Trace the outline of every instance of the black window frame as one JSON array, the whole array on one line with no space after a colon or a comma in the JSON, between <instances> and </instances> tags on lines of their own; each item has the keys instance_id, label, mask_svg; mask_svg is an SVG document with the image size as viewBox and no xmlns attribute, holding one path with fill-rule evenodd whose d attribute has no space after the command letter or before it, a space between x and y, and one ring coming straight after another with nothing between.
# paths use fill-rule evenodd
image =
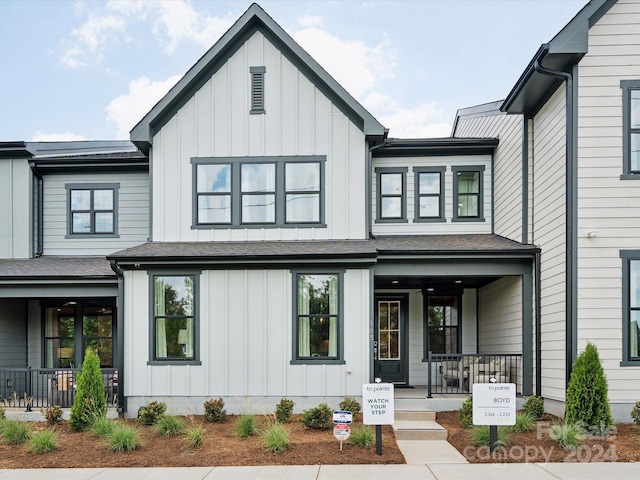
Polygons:
<instances>
[{"instance_id":1,"label":"black window frame","mask_svg":"<svg viewBox=\"0 0 640 480\"><path fill-rule=\"evenodd\" d=\"M344 355L344 278L345 270L339 269L301 269L299 270L291 270L292 284L292 356L291 365L338 365L345 364ZM298 333L299 317L304 316L311 316L310 314L302 315L299 312L298 299L298 280L301 275L336 275L338 283L338 314L333 316L337 317L337 353L335 357L311 356L301 356L299 353L299 342Z\"/></svg>"},{"instance_id":2,"label":"black window frame","mask_svg":"<svg viewBox=\"0 0 640 480\"><path fill-rule=\"evenodd\" d=\"M200 293L200 276L202 272L199 270L179 270L173 271L148 271L149 283L149 356L148 365L201 365L200 354L200 311L199 307ZM185 358L181 357L160 357L156 355L156 325L158 316L155 315L155 282L157 277L192 277L193 283L193 310L192 315L183 315L179 316L171 315L164 315L163 318L193 318L193 346L194 352L192 357Z\"/></svg>"},{"instance_id":3,"label":"black window frame","mask_svg":"<svg viewBox=\"0 0 640 480\"><path fill-rule=\"evenodd\" d=\"M622 356L621 366L640 366L640 346L637 356L631 357L631 338L630 331L631 325L630 321L631 311L640 311L640 306L636 307L631 307L631 284L630 280L631 262L640 262L640 250L621 250L620 255L622 262Z\"/></svg>"},{"instance_id":4,"label":"black window frame","mask_svg":"<svg viewBox=\"0 0 640 480\"><path fill-rule=\"evenodd\" d=\"M445 216L445 183L446 167L442 166L443 167L413 167L414 181L414 223L433 223L444 222L446 221ZM420 174L430 174L432 173L438 173L440 178L439 184L440 186L440 191L437 195L433 194L422 193L420 190ZM420 216L420 199L426 197L435 197L437 196L439 200L439 216Z\"/></svg>"},{"instance_id":5,"label":"black window frame","mask_svg":"<svg viewBox=\"0 0 640 480\"><path fill-rule=\"evenodd\" d=\"M67 231L66 238L118 238L118 196L120 185L119 183L71 183L65 184L66 196L67 226ZM89 210L72 210L72 205L71 198L74 191L81 191L86 190L90 191L90 206ZM95 232L95 217L96 213L104 213L109 211L113 216L113 227L112 232ZM104 191L112 191L112 199L113 205L111 210L99 210L94 208L94 196L96 191ZM73 213L88 213L90 216L90 232L73 232Z\"/></svg>"},{"instance_id":6,"label":"black window frame","mask_svg":"<svg viewBox=\"0 0 640 480\"><path fill-rule=\"evenodd\" d=\"M437 291L429 292L423 291L423 306L424 312L423 321L424 329L423 333L424 337L423 348L423 361L428 360L428 355L431 345L431 330L439 327L432 327L428 325L429 315L428 311L430 304L431 297L452 297L456 298L457 310L457 316L456 325L442 326L443 329L456 329L456 352L444 352L445 355L453 355L460 354L462 350L462 294L459 292L446 290L448 291ZM440 353L434 352L431 353Z\"/></svg>"},{"instance_id":7,"label":"black window frame","mask_svg":"<svg viewBox=\"0 0 640 480\"><path fill-rule=\"evenodd\" d=\"M376 181L376 223L408 223L407 216L407 177L408 167L375 167ZM382 194L381 187L383 175L396 175L401 174L402 194ZM401 211L399 217L382 217L382 198L400 198L401 204Z\"/></svg>"},{"instance_id":8,"label":"black window frame","mask_svg":"<svg viewBox=\"0 0 640 480\"><path fill-rule=\"evenodd\" d=\"M472 165L468 166L452 166L453 182L453 209L452 222L484 222L484 204L483 200L484 192L484 177L485 165ZM479 178L478 187L478 192L472 195L477 196L478 210L477 215L473 216L459 216L458 211L460 202L459 199L460 195L472 196L468 193L461 194L459 191L459 180L460 174L469 172L477 173Z\"/></svg>"},{"instance_id":9,"label":"black window frame","mask_svg":"<svg viewBox=\"0 0 640 480\"><path fill-rule=\"evenodd\" d=\"M320 155L303 156L244 157L191 157L192 171L192 229L283 228L326 228L325 217L325 203L326 197L325 178L326 156ZM242 206L241 175L242 165L249 164L275 164L275 222L242 222ZM293 191L287 191L286 182L286 166L290 164L300 164L303 163L318 164L320 179L319 191L308 192L319 194L319 221L306 221L288 222L286 218L287 213L286 208L287 194L297 193ZM200 197L210 195L221 195L223 193L199 192L197 187L198 169L199 165L226 165L230 165L231 182L230 203L231 210L230 221L217 223L211 222L198 222L198 206Z\"/></svg>"},{"instance_id":10,"label":"black window frame","mask_svg":"<svg viewBox=\"0 0 640 480\"><path fill-rule=\"evenodd\" d=\"M265 114L264 87L266 68L265 66L250 66L251 88L251 107L250 114Z\"/></svg>"},{"instance_id":11,"label":"black window frame","mask_svg":"<svg viewBox=\"0 0 640 480\"><path fill-rule=\"evenodd\" d=\"M622 90L622 111L623 129L622 133L623 147L623 172L620 179L640 179L640 169L636 170L632 170L631 165L631 136L638 135L640 143L640 128L631 128L631 92L640 90L640 80L620 80L620 87Z\"/></svg>"}]
</instances>

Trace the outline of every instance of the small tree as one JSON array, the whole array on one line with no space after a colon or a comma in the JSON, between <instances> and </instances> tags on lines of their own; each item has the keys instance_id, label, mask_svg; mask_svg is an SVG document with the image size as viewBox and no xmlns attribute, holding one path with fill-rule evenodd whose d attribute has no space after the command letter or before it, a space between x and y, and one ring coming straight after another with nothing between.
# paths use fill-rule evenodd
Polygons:
<instances>
[{"instance_id":1,"label":"small tree","mask_svg":"<svg viewBox=\"0 0 640 480\"><path fill-rule=\"evenodd\" d=\"M90 349L86 349L85 356L81 372L77 380L77 390L74 403L71 409L69 424L70 428L76 431L83 431L90 427L95 419L106 415L106 401L102 376L100 370L100 361L98 356Z\"/></svg>"},{"instance_id":2,"label":"small tree","mask_svg":"<svg viewBox=\"0 0 640 480\"><path fill-rule=\"evenodd\" d=\"M566 424L575 424L580 423L586 428L594 433L601 434L606 434L614 423L609 404L607 382L597 349L594 344L588 343L584 351L575 360L567 391L565 418Z\"/></svg>"}]
</instances>

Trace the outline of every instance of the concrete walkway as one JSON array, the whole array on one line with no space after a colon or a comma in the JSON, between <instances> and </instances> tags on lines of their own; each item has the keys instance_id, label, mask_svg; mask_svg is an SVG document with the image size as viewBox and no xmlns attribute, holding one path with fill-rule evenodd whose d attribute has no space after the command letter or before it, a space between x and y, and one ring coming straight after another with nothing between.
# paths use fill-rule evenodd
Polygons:
<instances>
[{"instance_id":1,"label":"concrete walkway","mask_svg":"<svg viewBox=\"0 0 640 480\"><path fill-rule=\"evenodd\" d=\"M0 480L109 480L113 479L142 480L332 480L336 479L355 480L388 479L417 480L458 480L462 478L476 480L570 480L601 480L605 478L640 478L640 463L554 463L548 464L538 463L516 464L457 464L429 463L424 464L390 465L327 465L293 466L231 467L153 468L79 469L40 469L0 470Z\"/></svg>"}]
</instances>

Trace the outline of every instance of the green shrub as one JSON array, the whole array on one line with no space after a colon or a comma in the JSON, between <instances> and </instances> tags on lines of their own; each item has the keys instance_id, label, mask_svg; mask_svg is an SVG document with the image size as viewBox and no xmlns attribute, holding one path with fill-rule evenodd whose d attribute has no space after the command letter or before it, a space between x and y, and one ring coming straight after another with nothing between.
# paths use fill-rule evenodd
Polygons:
<instances>
[{"instance_id":1,"label":"green shrub","mask_svg":"<svg viewBox=\"0 0 640 480\"><path fill-rule=\"evenodd\" d=\"M637 401L631 411L630 414L632 418L636 425L640 426L640 401Z\"/></svg>"},{"instance_id":2,"label":"green shrub","mask_svg":"<svg viewBox=\"0 0 640 480\"><path fill-rule=\"evenodd\" d=\"M3 407L0 407L0 421L6 419L6 415L5 410Z\"/></svg>"},{"instance_id":3,"label":"green shrub","mask_svg":"<svg viewBox=\"0 0 640 480\"><path fill-rule=\"evenodd\" d=\"M333 412L326 402L319 405L319 406L303 411L300 421L308 428L317 429L329 429L332 425L331 417Z\"/></svg>"},{"instance_id":4,"label":"green shrub","mask_svg":"<svg viewBox=\"0 0 640 480\"><path fill-rule=\"evenodd\" d=\"M506 428L509 432L520 433L527 432L531 431L534 427L536 423L536 419L528 413L516 413L515 424Z\"/></svg>"},{"instance_id":5,"label":"green shrub","mask_svg":"<svg viewBox=\"0 0 640 480\"><path fill-rule=\"evenodd\" d=\"M277 422L272 422L260 432L260 438L263 445L266 450L273 453L278 453L286 451L290 447L289 432L288 428Z\"/></svg>"},{"instance_id":6,"label":"green shrub","mask_svg":"<svg viewBox=\"0 0 640 480\"><path fill-rule=\"evenodd\" d=\"M348 411L352 412L353 417L354 421L357 418L358 414L361 410L361 405L356 399L349 397L344 397L343 401L339 402L339 407L341 411Z\"/></svg>"},{"instance_id":7,"label":"green shrub","mask_svg":"<svg viewBox=\"0 0 640 480\"><path fill-rule=\"evenodd\" d=\"M47 426L54 426L61 421L63 413L62 408L56 405L54 406L50 406L45 409L41 409L41 413L44 415Z\"/></svg>"},{"instance_id":8,"label":"green shrub","mask_svg":"<svg viewBox=\"0 0 640 480\"><path fill-rule=\"evenodd\" d=\"M471 428L473 425L473 408L472 397L470 397L464 401L458 412L458 419L461 427L465 429Z\"/></svg>"},{"instance_id":9,"label":"green shrub","mask_svg":"<svg viewBox=\"0 0 640 480\"><path fill-rule=\"evenodd\" d=\"M559 444L566 450L575 450L585 440L586 436L582 427L578 424L570 424L566 423L564 424L556 424L552 426L549 434L550 438Z\"/></svg>"},{"instance_id":10,"label":"green shrub","mask_svg":"<svg viewBox=\"0 0 640 480\"><path fill-rule=\"evenodd\" d=\"M31 431L29 426L26 422L11 420L5 420L2 431L2 436L7 444L14 445L25 443L31 438Z\"/></svg>"},{"instance_id":11,"label":"green shrub","mask_svg":"<svg viewBox=\"0 0 640 480\"><path fill-rule=\"evenodd\" d=\"M113 431L116 427L116 422L107 418L106 416L101 416L94 421L91 427L93 433L100 437L108 437Z\"/></svg>"},{"instance_id":12,"label":"green shrub","mask_svg":"<svg viewBox=\"0 0 640 480\"><path fill-rule=\"evenodd\" d=\"M185 430L186 441L187 445L191 448L197 448L202 445L204 440L205 430L201 425L196 425L194 424Z\"/></svg>"},{"instance_id":13,"label":"green shrub","mask_svg":"<svg viewBox=\"0 0 640 480\"><path fill-rule=\"evenodd\" d=\"M255 424L255 416L252 414L242 414L237 420L235 426L235 431L236 435L240 438L245 438L250 436L254 434L256 429Z\"/></svg>"},{"instance_id":14,"label":"green shrub","mask_svg":"<svg viewBox=\"0 0 640 480\"><path fill-rule=\"evenodd\" d=\"M106 401L102 376L100 370L100 360L97 354L93 352L90 348L87 348L84 359L81 372L77 379L77 389L74 403L71 409L69 420L69 425L72 430L79 431L85 430L91 426L92 421L101 416L106 415Z\"/></svg>"},{"instance_id":15,"label":"green shrub","mask_svg":"<svg viewBox=\"0 0 640 480\"><path fill-rule=\"evenodd\" d=\"M356 426L352 429L351 434L349 438L349 442L354 445L364 447L371 447L375 442L375 434L374 429L369 426L365 425L359 425L361 426Z\"/></svg>"},{"instance_id":16,"label":"green shrub","mask_svg":"<svg viewBox=\"0 0 640 480\"><path fill-rule=\"evenodd\" d=\"M47 453L52 451L59 447L59 444L57 440L57 435L54 431L50 430L44 430L37 433L30 438L28 448L30 452L38 454Z\"/></svg>"},{"instance_id":17,"label":"green shrub","mask_svg":"<svg viewBox=\"0 0 640 480\"><path fill-rule=\"evenodd\" d=\"M567 389L566 399L565 422L569 424L581 423L592 433L600 435L606 435L614 424L609 403L607 381L595 345L588 343L585 349L576 359L573 365L573 369Z\"/></svg>"},{"instance_id":18,"label":"green shrub","mask_svg":"<svg viewBox=\"0 0 640 480\"><path fill-rule=\"evenodd\" d=\"M147 403L138 409L137 420L148 425L153 425L157 423L160 418L164 416L167 406L165 402L152 401Z\"/></svg>"},{"instance_id":19,"label":"green shrub","mask_svg":"<svg viewBox=\"0 0 640 480\"><path fill-rule=\"evenodd\" d=\"M533 395L528 397L523 406L524 412L530 415L536 420L540 420L544 412L544 401L542 397Z\"/></svg>"},{"instance_id":20,"label":"green shrub","mask_svg":"<svg viewBox=\"0 0 640 480\"><path fill-rule=\"evenodd\" d=\"M154 427L155 431L159 436L164 437L175 436L183 434L185 429L184 421L180 418L176 416L170 415L162 415L157 421Z\"/></svg>"},{"instance_id":21,"label":"green shrub","mask_svg":"<svg viewBox=\"0 0 640 480\"><path fill-rule=\"evenodd\" d=\"M225 402L220 398L216 400L209 400L204 402L205 419L212 422L224 422L226 419L226 411L224 408Z\"/></svg>"},{"instance_id":22,"label":"green shrub","mask_svg":"<svg viewBox=\"0 0 640 480\"><path fill-rule=\"evenodd\" d=\"M125 423L117 422L113 430L106 438L110 450L120 452L130 451L134 450L141 445L141 441L139 431L138 429Z\"/></svg>"},{"instance_id":23,"label":"green shrub","mask_svg":"<svg viewBox=\"0 0 640 480\"><path fill-rule=\"evenodd\" d=\"M288 423L290 422L295 402L289 399L284 398L276 405L275 416L278 422L283 423Z\"/></svg>"},{"instance_id":24,"label":"green shrub","mask_svg":"<svg viewBox=\"0 0 640 480\"><path fill-rule=\"evenodd\" d=\"M471 433L471 438L474 445L479 446L490 446L490 426L485 425L474 427ZM498 427L497 430L497 442L499 446L505 446L509 445L511 441L506 428Z\"/></svg>"}]
</instances>

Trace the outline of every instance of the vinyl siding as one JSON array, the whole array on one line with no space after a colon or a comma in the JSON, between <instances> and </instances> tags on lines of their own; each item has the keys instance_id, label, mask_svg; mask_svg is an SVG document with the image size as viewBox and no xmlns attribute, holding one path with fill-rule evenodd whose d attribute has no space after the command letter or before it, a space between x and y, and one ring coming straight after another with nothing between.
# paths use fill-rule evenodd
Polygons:
<instances>
[{"instance_id":1,"label":"vinyl siding","mask_svg":"<svg viewBox=\"0 0 640 480\"><path fill-rule=\"evenodd\" d=\"M0 258L28 258L33 254L30 229L31 219L31 172L27 160L23 159L14 160L10 159L0 159L0 226Z\"/></svg>"},{"instance_id":2,"label":"vinyl siding","mask_svg":"<svg viewBox=\"0 0 640 480\"><path fill-rule=\"evenodd\" d=\"M523 121L521 115L508 115L495 112L490 112L483 116L460 117L456 125L455 137L494 137L499 139L499 143L494 155L494 229L495 233L517 241L523 242L522 222L523 196L522 187L522 163Z\"/></svg>"},{"instance_id":3,"label":"vinyl siding","mask_svg":"<svg viewBox=\"0 0 640 480\"><path fill-rule=\"evenodd\" d=\"M640 80L640 2L620 0L589 30L589 52L579 63L578 180L578 346L581 351L588 341L596 344L609 382L609 398L612 403L635 402L640 395L640 367L619 367L622 356L622 326L620 321L622 309L622 262L619 250L637 249L640 244L640 183L636 180L622 180L622 92L620 80ZM597 238L586 238L589 231L597 231Z\"/></svg>"},{"instance_id":4,"label":"vinyl siding","mask_svg":"<svg viewBox=\"0 0 640 480\"><path fill-rule=\"evenodd\" d=\"M130 301L134 298L149 298L148 275L144 272L125 272L125 353L126 394L129 398L130 413L148 397L166 398L170 396L176 409L189 409L193 413L202 410L202 401L214 397L226 398L228 412L238 412L245 405L252 410L268 404L270 409L283 397L298 399L296 409L317 405L319 397L335 398L337 403L344 395L360 396L362 384L369 382L369 335L370 321L369 270L347 270L344 274L344 365L292 365L292 278L289 270L227 270L203 271L200 277L200 347L202 366L172 366L147 365L149 348L149 301Z\"/></svg>"},{"instance_id":5,"label":"vinyl siding","mask_svg":"<svg viewBox=\"0 0 640 480\"><path fill-rule=\"evenodd\" d=\"M153 192L163 192L153 197L153 241L219 241L268 240L358 239L366 237L365 207L366 197L365 171L367 154L364 134L274 46L260 32L256 32L212 76L154 137L153 158ZM326 156L325 175L325 228L204 228L192 229L192 170L190 159L197 157L295 156L316 155ZM265 66L265 114L250 115L250 66Z\"/></svg>"},{"instance_id":6,"label":"vinyl siding","mask_svg":"<svg viewBox=\"0 0 640 480\"><path fill-rule=\"evenodd\" d=\"M535 154L531 159L535 188L532 205L533 211L532 242L541 248L541 344L542 395L546 398L564 401L565 391L565 314L566 268L565 241L566 223L565 204L566 192L565 169L565 88L561 87L557 90L534 118L533 134L530 138Z\"/></svg>"},{"instance_id":7,"label":"vinyl siding","mask_svg":"<svg viewBox=\"0 0 640 480\"><path fill-rule=\"evenodd\" d=\"M463 234L492 233L492 164L490 155L471 155L465 156L374 158L372 174L372 214L373 221L372 230L375 235L432 234ZM407 187L406 198L406 210L408 222L400 223L376 223L377 195L377 185L375 167L407 167L406 180ZM452 221L453 215L453 166L484 166L483 181L483 215L484 221L477 222L465 221ZM413 171L413 167L446 167L444 193L444 215L447 222L432 222L426 223L413 221L415 213L415 195L417 191L415 183L417 176Z\"/></svg>"},{"instance_id":8,"label":"vinyl siding","mask_svg":"<svg viewBox=\"0 0 640 480\"><path fill-rule=\"evenodd\" d=\"M81 174L49 175L44 177L44 206L43 210L44 222L43 254L48 255L104 255L145 242L149 235L149 175L145 173L124 173L120 174ZM118 224L118 237L94 238L87 237L77 238L66 238L68 216L65 184L75 184L108 183L119 184L118 195L117 216Z\"/></svg>"},{"instance_id":9,"label":"vinyl siding","mask_svg":"<svg viewBox=\"0 0 640 480\"><path fill-rule=\"evenodd\" d=\"M11 368L19 368L27 366L27 335L26 318L27 304L26 300L21 300L0 299L0 367ZM0 390L0 394L5 393Z\"/></svg>"}]
</instances>

